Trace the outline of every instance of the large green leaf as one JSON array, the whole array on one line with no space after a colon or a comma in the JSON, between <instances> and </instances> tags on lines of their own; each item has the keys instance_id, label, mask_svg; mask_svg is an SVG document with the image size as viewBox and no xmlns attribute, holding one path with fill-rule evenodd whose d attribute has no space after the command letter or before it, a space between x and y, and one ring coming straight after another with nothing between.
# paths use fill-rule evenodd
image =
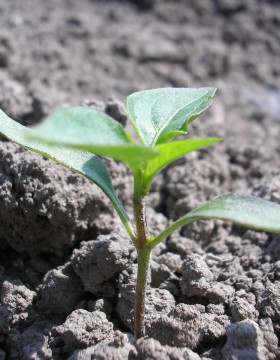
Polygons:
<instances>
[{"instance_id":1,"label":"large green leaf","mask_svg":"<svg viewBox=\"0 0 280 360\"><path fill-rule=\"evenodd\" d=\"M99 158L86 151L76 150L70 149L63 147L48 144L30 139L34 136L34 130L25 127L8 117L4 112L0 110L0 133L13 142L25 148L33 151L51 159L60 164L74 171L87 177L100 187L109 198L117 211L130 235L133 236L133 228L128 216L113 188L110 176L105 166Z\"/></svg>"},{"instance_id":2,"label":"large green leaf","mask_svg":"<svg viewBox=\"0 0 280 360\"><path fill-rule=\"evenodd\" d=\"M58 110L45 119L42 123L36 126L32 135L41 140L45 141L50 144L57 144L81 150L85 150L94 154L111 157L128 164L134 169L139 168L139 163L145 162L158 154L155 150L135 144L131 137L127 133L121 125L109 116L92 108L80 107L72 107Z\"/></svg>"},{"instance_id":3,"label":"large green leaf","mask_svg":"<svg viewBox=\"0 0 280 360\"><path fill-rule=\"evenodd\" d=\"M158 145L154 148L159 151L158 155L152 159L149 160L146 166L144 175L145 181L146 191L148 191L151 183L154 177L166 166L175 160L193 151L204 148L213 144L219 142L223 140L222 138L215 138L211 139L192 139L188 140L176 141Z\"/></svg>"},{"instance_id":4,"label":"large green leaf","mask_svg":"<svg viewBox=\"0 0 280 360\"><path fill-rule=\"evenodd\" d=\"M192 222L198 220L216 219L220 220L227 221L253 229L275 233L280 233L280 205L254 196L232 194L228 194L213 199L189 213L175 222L153 240L150 242L149 246L153 247L159 243L176 230L181 227L187 225Z\"/></svg>"},{"instance_id":5,"label":"large green leaf","mask_svg":"<svg viewBox=\"0 0 280 360\"><path fill-rule=\"evenodd\" d=\"M212 98L216 90L215 88L202 88L198 89L192 88L164 88L137 92L127 97L127 109L131 120L137 134L144 145L151 147L168 140L174 137L187 132L188 128L188 124L206 110L212 103Z\"/></svg>"}]
</instances>

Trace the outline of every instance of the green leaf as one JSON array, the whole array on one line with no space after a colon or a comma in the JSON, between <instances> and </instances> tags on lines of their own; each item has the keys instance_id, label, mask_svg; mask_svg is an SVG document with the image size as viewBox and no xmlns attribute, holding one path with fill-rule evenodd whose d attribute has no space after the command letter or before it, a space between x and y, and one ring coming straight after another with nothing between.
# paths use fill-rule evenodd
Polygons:
<instances>
[{"instance_id":1,"label":"green leaf","mask_svg":"<svg viewBox=\"0 0 280 360\"><path fill-rule=\"evenodd\" d=\"M80 107L74 107L72 108L61 109L56 111L48 117L40 124L35 127L32 134L36 139L40 139L50 144L57 144L81 150L85 150L94 154L111 157L128 164L134 169L138 168L140 163L145 162L157 155L155 150L135 144L131 137L127 133L121 125L109 116L92 108Z\"/></svg>"},{"instance_id":2,"label":"green leaf","mask_svg":"<svg viewBox=\"0 0 280 360\"><path fill-rule=\"evenodd\" d=\"M150 242L149 246L152 248L155 246L176 230L194 221L212 219L227 221L253 229L275 233L280 233L280 205L254 196L232 194L228 194L213 199L189 213L175 222Z\"/></svg>"},{"instance_id":3,"label":"green leaf","mask_svg":"<svg viewBox=\"0 0 280 360\"><path fill-rule=\"evenodd\" d=\"M166 166L175 160L193 151L204 148L218 142L220 142L224 139L220 138L214 138L212 139L194 139L178 141L175 141L155 146L155 149L159 151L158 155L152 159L149 160L146 166L144 175L145 179L146 191L148 191L151 183L154 177Z\"/></svg>"},{"instance_id":4,"label":"green leaf","mask_svg":"<svg viewBox=\"0 0 280 360\"><path fill-rule=\"evenodd\" d=\"M126 212L116 194L113 187L110 176L105 166L99 158L86 151L76 150L66 148L54 145L50 145L39 141L32 140L29 138L34 137L34 130L25 127L8 117L4 112L0 110L0 133L13 142L25 148L40 154L51 159L60 164L92 180L96 185L100 187L109 198L122 220L127 230L132 237L133 233L133 227Z\"/></svg>"},{"instance_id":5,"label":"green leaf","mask_svg":"<svg viewBox=\"0 0 280 360\"><path fill-rule=\"evenodd\" d=\"M218 219L231 222L250 228L258 230L279 233L280 231L280 205L254 196L246 195L230 194L228 195L220 196L208 202L204 205L192 211L189 215L190 217L197 216L201 219Z\"/></svg>"},{"instance_id":6,"label":"green leaf","mask_svg":"<svg viewBox=\"0 0 280 360\"><path fill-rule=\"evenodd\" d=\"M216 90L215 88L202 88L198 89L190 88L164 88L137 92L127 97L127 110L135 130L143 144L147 146L152 147L156 145L188 131L188 124L206 110L212 103L212 98Z\"/></svg>"}]
</instances>

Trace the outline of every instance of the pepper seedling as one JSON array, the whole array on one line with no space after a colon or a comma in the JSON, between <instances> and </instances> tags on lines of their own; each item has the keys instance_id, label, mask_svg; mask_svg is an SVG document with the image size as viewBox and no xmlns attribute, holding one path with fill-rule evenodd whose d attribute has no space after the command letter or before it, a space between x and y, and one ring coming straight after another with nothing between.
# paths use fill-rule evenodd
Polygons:
<instances>
[{"instance_id":1,"label":"pepper seedling","mask_svg":"<svg viewBox=\"0 0 280 360\"><path fill-rule=\"evenodd\" d=\"M146 286L151 253L154 247L179 228L197 220L216 219L232 222L246 227L269 232L280 233L280 205L256 197L233 194L223 195L207 202L176 221L160 234L150 235L146 223L145 200L153 180L162 169L175 160L191 152L219 142L222 138L175 140L177 136L187 134L189 125L212 104L216 88L164 88L137 92L127 97L127 111L139 140L137 144L121 125L109 116L92 108L76 107L57 110L40 124L32 128L27 128L13 120L0 110L0 132L6 137L20 146L41 154L74 171L89 178L107 195L121 219L137 251L138 259L138 267L135 297L134 332L136 340L143 337L145 332L144 323ZM131 220L114 190L108 170L97 155L114 158L127 164L131 169L134 179L134 221Z\"/></svg>"}]
</instances>

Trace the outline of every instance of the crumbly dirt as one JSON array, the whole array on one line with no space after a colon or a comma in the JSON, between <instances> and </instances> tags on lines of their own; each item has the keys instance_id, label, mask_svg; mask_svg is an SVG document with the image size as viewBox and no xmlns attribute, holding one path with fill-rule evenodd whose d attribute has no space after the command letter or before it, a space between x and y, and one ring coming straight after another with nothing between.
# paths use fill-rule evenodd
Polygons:
<instances>
[{"instance_id":1,"label":"crumbly dirt","mask_svg":"<svg viewBox=\"0 0 280 360\"><path fill-rule=\"evenodd\" d=\"M133 359L273 360L280 358L280 236L250 230L217 221L195 223L172 235L154 251L147 300L147 338L134 343L132 332L136 254L121 224L106 198L95 185L48 160L1 139L0 151L0 360L39 359L69 360L102 359L116 360ZM24 125L32 125L56 108L67 105L93 106L111 115L132 131L125 112L124 102L127 95L137 90L169 86L179 87L215 86L219 89L212 108L192 125L189 137L224 136L224 142L208 149L197 152L177 161L162 172L154 183L148 199L148 220L152 233L158 233L170 222L212 197L229 192L252 194L280 203L280 6L277 0L260 1L256 0L140 0L136 1L56 0L0 1L0 107ZM116 189L127 210L131 213L132 178L126 166L106 159Z\"/></svg>"}]
</instances>

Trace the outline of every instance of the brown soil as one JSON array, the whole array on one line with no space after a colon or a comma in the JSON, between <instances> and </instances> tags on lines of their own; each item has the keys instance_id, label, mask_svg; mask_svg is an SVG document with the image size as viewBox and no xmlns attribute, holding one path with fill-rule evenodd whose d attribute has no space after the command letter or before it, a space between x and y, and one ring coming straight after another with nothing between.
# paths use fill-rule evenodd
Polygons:
<instances>
[{"instance_id":1,"label":"brown soil","mask_svg":"<svg viewBox=\"0 0 280 360\"><path fill-rule=\"evenodd\" d=\"M0 145L0 359L137 359L257 359L276 359L280 357L280 237L214 221L196 223L173 235L154 251L147 301L147 338L134 344L132 335L135 270L136 257L132 246L108 201L95 185L53 163L2 139ZM158 233L171 221L216 195L231 192L253 194L280 203L280 8L279 1L237 0L190 1L186 0L106 1L75 0L0 1L0 108L25 125L36 123L51 111L66 104L87 104L105 111L122 123L127 121L122 103L127 95L137 90L167 86L182 87L216 86L219 90L212 108L192 125L190 137L224 136L225 142L182 159L163 171L154 184L149 199L148 212L151 232ZM125 166L106 160L119 195L130 212L131 208L132 178Z\"/></svg>"}]
</instances>

